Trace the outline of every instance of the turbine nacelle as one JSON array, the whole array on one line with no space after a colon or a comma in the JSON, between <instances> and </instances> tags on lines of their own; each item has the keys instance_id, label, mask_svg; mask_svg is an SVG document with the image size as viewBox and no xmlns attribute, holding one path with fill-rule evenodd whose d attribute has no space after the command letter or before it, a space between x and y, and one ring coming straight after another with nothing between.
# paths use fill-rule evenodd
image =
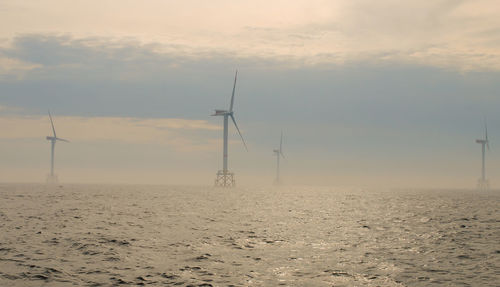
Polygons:
<instances>
[{"instance_id":1,"label":"turbine nacelle","mask_svg":"<svg viewBox=\"0 0 500 287\"><path fill-rule=\"evenodd\" d=\"M48 136L47 135L46 139L52 141L59 141L68 142L70 141L62 138L60 138Z\"/></svg>"},{"instance_id":2,"label":"turbine nacelle","mask_svg":"<svg viewBox=\"0 0 500 287\"><path fill-rule=\"evenodd\" d=\"M234 113L226 110L215 110L215 113L211 116L218 116L231 115Z\"/></svg>"}]
</instances>

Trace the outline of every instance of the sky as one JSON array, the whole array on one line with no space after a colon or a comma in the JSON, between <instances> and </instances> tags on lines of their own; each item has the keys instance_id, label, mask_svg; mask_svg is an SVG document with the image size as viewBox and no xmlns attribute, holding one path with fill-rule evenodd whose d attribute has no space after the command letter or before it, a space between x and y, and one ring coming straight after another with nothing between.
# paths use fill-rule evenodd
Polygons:
<instances>
[{"instance_id":1,"label":"sky","mask_svg":"<svg viewBox=\"0 0 500 287\"><path fill-rule=\"evenodd\" d=\"M217 171L222 165L222 117L210 117L214 109L228 109L235 71L239 70L234 109L236 119L249 149L247 153L234 128L230 125L229 169L235 172L238 186L271 184L274 178L276 161L272 151L278 146L281 130L284 135L282 178L287 184L368 187L473 188L480 174L481 147L474 140L484 136L484 122L487 122L491 149L487 154L487 175L493 187L500 186L500 112L500 2L496 0L377 1L345 0L332 1L314 0L269 1L221 0L206 1L132 0L74 0L16 1L0 0L0 182L44 182L50 166L50 143L44 138L52 134L47 112L51 111L58 136L71 140L56 144L56 172L63 183L132 183L212 185Z\"/></svg>"}]
</instances>

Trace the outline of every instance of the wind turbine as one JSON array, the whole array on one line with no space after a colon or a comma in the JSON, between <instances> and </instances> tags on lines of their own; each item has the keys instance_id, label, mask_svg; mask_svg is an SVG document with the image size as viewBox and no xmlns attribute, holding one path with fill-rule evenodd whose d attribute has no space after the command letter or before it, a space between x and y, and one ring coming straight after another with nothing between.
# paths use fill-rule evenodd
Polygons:
<instances>
[{"instance_id":1,"label":"wind turbine","mask_svg":"<svg viewBox=\"0 0 500 287\"><path fill-rule=\"evenodd\" d=\"M50 111L48 113L52 128L53 132L53 136L47 136L46 139L50 141L51 141L51 168L50 173L47 178L47 182L50 183L57 183L57 177L54 173L54 154L56 141L70 142L68 140L60 138L57 137Z\"/></svg>"},{"instance_id":2,"label":"wind turbine","mask_svg":"<svg viewBox=\"0 0 500 287\"><path fill-rule=\"evenodd\" d=\"M247 151L248 149L241 133L235 120L233 110L235 90L237 78L237 71L236 71L229 110L215 110L215 113L211 116L224 116L223 145L223 169L218 171L215 183L216 186L225 187L233 187L235 184L234 173L228 171L228 122L230 117L234 124L236 128Z\"/></svg>"},{"instance_id":3,"label":"wind turbine","mask_svg":"<svg viewBox=\"0 0 500 287\"><path fill-rule=\"evenodd\" d=\"M485 123L485 138L483 139L476 139L476 143L478 143L482 145L482 170L481 177L478 181L478 189L483 190L488 190L489 188L489 183L485 175L485 145L490 151L489 145L488 134L486 122Z\"/></svg>"},{"instance_id":4,"label":"wind turbine","mask_svg":"<svg viewBox=\"0 0 500 287\"><path fill-rule=\"evenodd\" d=\"M276 175L275 183L276 185L280 184L280 156L284 158L282 159L285 159L284 155L282 151L282 144L283 138L283 134L281 131L280 144L279 149L274 149L273 151L276 156L277 160L277 164Z\"/></svg>"}]
</instances>

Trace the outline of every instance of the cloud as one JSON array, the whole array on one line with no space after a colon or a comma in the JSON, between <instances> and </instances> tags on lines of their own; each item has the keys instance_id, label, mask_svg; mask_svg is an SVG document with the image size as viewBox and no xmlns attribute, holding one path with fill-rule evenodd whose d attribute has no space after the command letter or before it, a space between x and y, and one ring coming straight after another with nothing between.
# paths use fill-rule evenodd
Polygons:
<instances>
[{"instance_id":1,"label":"cloud","mask_svg":"<svg viewBox=\"0 0 500 287\"><path fill-rule=\"evenodd\" d=\"M202 120L170 119L136 118L104 117L86 117L56 116L54 119L57 136L75 142L117 142L137 144L148 144L163 145L176 151L187 152L194 152L214 149L214 143L210 137L205 138L201 137L207 132L220 130L220 126L215 126ZM0 135L0 139L6 140L29 139L38 138L42 139L53 133L47 116L42 117L36 116L0 116L0 128L5 131Z\"/></svg>"},{"instance_id":2,"label":"cloud","mask_svg":"<svg viewBox=\"0 0 500 287\"><path fill-rule=\"evenodd\" d=\"M498 133L499 119L495 109L500 103L499 72L488 70L463 72L394 60L399 50L379 54L375 57L336 65L331 63L312 66L285 60L207 51L199 56L174 52L177 48L174 44L169 51L162 51L162 45L145 45L136 41L101 38L78 39L68 35L26 35L16 39L9 48L2 49L2 53L24 62L36 64L41 67L27 71L21 79L3 77L0 81L0 104L6 107L22 107L16 120L5 120L0 127L11 137L3 139L5 153L16 149L21 141L40 146L40 155L27 147L11 156L9 163L29 165L33 156L46 155L48 146L44 139L51 131L45 110L54 111L58 135L72 140L72 145L59 145L60 160L67 160L67 164L80 165L83 161L90 169L95 165L115 170L124 165L138 165L137 169L146 167L179 169L182 163L187 175L192 166L203 167L211 176L221 158L221 117L209 117L214 108L228 108L235 68L239 68L239 78L236 89L235 116L251 151L246 155L234 127L230 127L231 147L231 168L237 171L272 173L272 150L279 141L279 130L285 130L287 154L290 158L290 169L299 174L332 173L345 176L358 170L369 176L380 173L389 176L395 171L408 174L438 174L451 162L456 166L468 166L477 150L473 140L481 135L483 113L491 124L491 137ZM13 126L24 132L16 135ZM40 164L47 162L45 157L39 160ZM337 57L326 53L323 57ZM425 58L425 52L417 57Z\"/></svg>"},{"instance_id":3,"label":"cloud","mask_svg":"<svg viewBox=\"0 0 500 287\"><path fill-rule=\"evenodd\" d=\"M48 108L74 116L95 117L103 116L157 118L167 117L195 120L207 120L214 108L225 108L229 105L234 69L239 68L240 74L237 86L235 107L238 118L245 121L256 119L280 123L307 124L320 122L329 123L364 123L381 126L394 124L394 118L404 117L396 122L410 124L431 122L442 119L444 112L458 123L466 115L477 113L489 113L498 102L496 95L500 88L497 80L498 72L490 71L465 73L422 65L396 64L397 51L379 54L373 58L390 59L385 63L369 60L342 65L322 66L289 66L280 59L274 60L252 57L237 59L234 55L208 54L201 58L158 52L157 45L143 45L133 41L116 41L101 38L77 39L67 36L29 35L17 39L10 48L2 50L4 54L40 67L26 72L23 80L8 78L2 80L0 101L3 105L23 107L32 113L45 113ZM430 48L426 53L413 52L412 58L424 58L430 53L440 53L437 48ZM467 106L467 111L461 111Z\"/></svg>"},{"instance_id":4,"label":"cloud","mask_svg":"<svg viewBox=\"0 0 500 287\"><path fill-rule=\"evenodd\" d=\"M6 57L0 55L0 77L7 77L7 78L11 77L16 79L20 79L27 72L41 67L42 65L23 61L16 58Z\"/></svg>"},{"instance_id":5,"label":"cloud","mask_svg":"<svg viewBox=\"0 0 500 287\"><path fill-rule=\"evenodd\" d=\"M19 107L15 107L0 105L0 113L4 114L2 115L11 114L19 114L25 112L25 109Z\"/></svg>"},{"instance_id":6,"label":"cloud","mask_svg":"<svg viewBox=\"0 0 500 287\"><path fill-rule=\"evenodd\" d=\"M145 45L158 53L167 53L176 57L211 57L215 54L230 55L235 58L279 59L291 66L341 65L363 61L390 63L416 64L463 71L500 70L500 52L498 48L500 22L496 0L467 1L463 0L405 1L386 0L371 2L359 0L326 1L320 0L272 1L229 1L223 0L206 2L200 1L131 1L118 4L112 1L101 2L52 0L41 3L34 1L22 4L13 1L4 6L5 11L0 21L0 37L13 39L21 34L42 35L70 35L72 39L66 39L66 45L77 46L74 39L81 39L81 44L97 47L103 43L98 39L114 39L107 42L108 47L116 47L124 39L136 43L136 48ZM29 54L32 60L50 65L55 63L44 55L51 42L39 46L39 54ZM85 54L87 50L80 50L79 56L91 61L92 55ZM113 49L119 56L120 49ZM17 21L21 17L27 21Z\"/></svg>"}]
</instances>

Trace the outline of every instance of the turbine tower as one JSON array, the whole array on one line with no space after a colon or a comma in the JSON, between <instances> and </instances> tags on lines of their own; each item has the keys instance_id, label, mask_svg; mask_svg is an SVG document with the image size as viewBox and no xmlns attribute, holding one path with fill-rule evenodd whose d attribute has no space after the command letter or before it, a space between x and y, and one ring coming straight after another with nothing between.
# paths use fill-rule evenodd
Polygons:
<instances>
[{"instance_id":1,"label":"turbine tower","mask_svg":"<svg viewBox=\"0 0 500 287\"><path fill-rule=\"evenodd\" d=\"M212 116L224 116L223 142L223 169L217 172L217 176L215 182L215 186L224 187L233 187L235 184L234 173L228 171L228 121L230 117L236 128L247 151L248 151L246 144L234 118L233 109L235 90L237 78L237 71L236 71L229 110L215 110L215 112Z\"/></svg>"},{"instance_id":2,"label":"turbine tower","mask_svg":"<svg viewBox=\"0 0 500 287\"><path fill-rule=\"evenodd\" d=\"M482 146L482 169L481 178L478 179L478 183L477 184L479 190L488 190L489 188L489 183L487 179L486 180L485 169L485 145L490 150L489 146L488 133L486 123L485 124L485 138L483 139L476 139L476 143L481 144Z\"/></svg>"},{"instance_id":3,"label":"turbine tower","mask_svg":"<svg viewBox=\"0 0 500 287\"><path fill-rule=\"evenodd\" d=\"M283 134L281 131L280 144L279 149L274 149L273 151L276 156L277 162L276 175L275 184L278 185L280 184L280 156L284 158L283 159L285 158L283 153L282 150L282 146Z\"/></svg>"},{"instance_id":4,"label":"turbine tower","mask_svg":"<svg viewBox=\"0 0 500 287\"><path fill-rule=\"evenodd\" d=\"M47 177L47 183L49 183L54 184L58 182L57 175L54 174L54 154L56 141L60 141L69 142L68 140L60 138L57 137L50 111L48 113L52 128L53 132L53 136L47 136L46 139L50 141L51 141L51 166L50 173Z\"/></svg>"}]
</instances>

